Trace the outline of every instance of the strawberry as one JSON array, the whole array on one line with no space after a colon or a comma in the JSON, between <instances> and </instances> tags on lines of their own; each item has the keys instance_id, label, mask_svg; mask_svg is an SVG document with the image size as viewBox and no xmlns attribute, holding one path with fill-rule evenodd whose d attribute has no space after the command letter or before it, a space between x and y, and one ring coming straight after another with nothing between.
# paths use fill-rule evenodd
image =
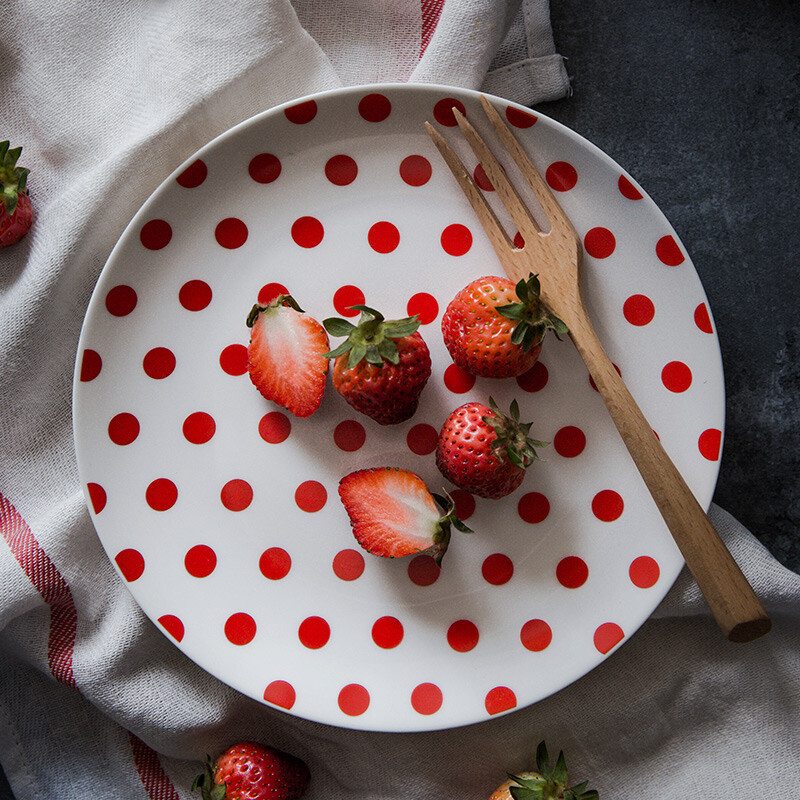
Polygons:
<instances>
[{"instance_id":1,"label":"strawberry","mask_svg":"<svg viewBox=\"0 0 800 800\"><path fill-rule=\"evenodd\" d=\"M329 362L323 355L329 348L329 339L321 324L305 313L291 296L282 294L265 306L256 304L248 315L247 324L251 331L248 353L248 369L251 380L265 398L285 408L298 417L308 417L316 411L323 397Z\"/></svg>"},{"instance_id":2,"label":"strawberry","mask_svg":"<svg viewBox=\"0 0 800 800\"><path fill-rule=\"evenodd\" d=\"M352 407L383 425L400 423L410 418L417 410L420 395L431 373L431 362L428 349L417 329L420 323L416 316L397 320L387 320L378 312L366 306L352 306L363 312L357 326L343 319L331 318L322 321L330 335L348 337L337 347L325 355L334 360L333 375L333 386Z\"/></svg>"},{"instance_id":3,"label":"strawberry","mask_svg":"<svg viewBox=\"0 0 800 800\"><path fill-rule=\"evenodd\" d=\"M552 328L557 335L568 332L565 324L546 310L540 303L540 284L537 276L531 274L527 280L521 280L515 285L506 277L487 276L473 281L458 293L449 304L442 318L442 329L444 342L454 362L463 369L473 374L493 378L515 377L529 370L537 360L546 331Z\"/></svg>"},{"instance_id":4,"label":"strawberry","mask_svg":"<svg viewBox=\"0 0 800 800\"><path fill-rule=\"evenodd\" d=\"M364 549L375 555L392 558L422 553L431 554L439 565L449 545L452 526L463 532L471 532L455 514L453 501L431 493L422 479L413 472L395 467L381 467L356 471L342 478L339 485L339 496L349 516L355 538ZM437 503L442 507L443 513L437 508Z\"/></svg>"},{"instance_id":5,"label":"strawberry","mask_svg":"<svg viewBox=\"0 0 800 800\"><path fill-rule=\"evenodd\" d=\"M538 458L535 448L548 444L528 438L531 423L520 423L518 403L513 401L510 408L511 417L504 415L490 397L489 407L477 402L466 403L451 413L441 429L436 450L436 463L441 473L455 485L481 497L496 499L505 496L518 488L522 481L527 467Z\"/></svg>"},{"instance_id":6,"label":"strawberry","mask_svg":"<svg viewBox=\"0 0 800 800\"><path fill-rule=\"evenodd\" d=\"M8 246L15 243L27 233L32 223L32 205L26 187L29 170L15 166L23 147L9 149L10 141L0 142L0 191L2 198L0 205L0 246Z\"/></svg>"},{"instance_id":7,"label":"strawberry","mask_svg":"<svg viewBox=\"0 0 800 800\"><path fill-rule=\"evenodd\" d=\"M494 791L489 800L541 800L600 800L597 790L587 790L588 781L570 787L563 752L560 752L556 764L551 768L545 743L541 742L538 747L536 757L537 767L536 771L524 772L517 776L510 775L508 780L502 784Z\"/></svg>"},{"instance_id":8,"label":"strawberry","mask_svg":"<svg viewBox=\"0 0 800 800\"><path fill-rule=\"evenodd\" d=\"M246 740L231 747L219 756L214 763L208 756L205 767L205 772L197 776L192 786L192 791L200 789L203 800L296 800L304 794L310 780L310 773L306 764L298 758L282 751Z\"/></svg>"}]
</instances>

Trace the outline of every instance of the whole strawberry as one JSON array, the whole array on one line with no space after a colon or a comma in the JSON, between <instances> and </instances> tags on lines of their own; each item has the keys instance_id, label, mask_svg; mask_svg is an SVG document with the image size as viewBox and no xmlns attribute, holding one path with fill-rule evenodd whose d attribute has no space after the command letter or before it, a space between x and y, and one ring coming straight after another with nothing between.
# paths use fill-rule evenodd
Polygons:
<instances>
[{"instance_id":1,"label":"whole strawberry","mask_svg":"<svg viewBox=\"0 0 800 800\"><path fill-rule=\"evenodd\" d=\"M524 772L516 776L512 775L494 791L488 800L542 800L600 800L597 790L587 790L588 781L570 787L563 752L560 752L556 764L551 768L545 742L541 742L537 749L536 759L537 765L536 770Z\"/></svg>"},{"instance_id":2,"label":"whole strawberry","mask_svg":"<svg viewBox=\"0 0 800 800\"><path fill-rule=\"evenodd\" d=\"M15 243L27 233L32 223L32 206L26 187L29 170L15 166L23 147L9 149L10 141L0 142L0 190L2 197L0 204L0 246L8 246Z\"/></svg>"},{"instance_id":3,"label":"whole strawberry","mask_svg":"<svg viewBox=\"0 0 800 800\"><path fill-rule=\"evenodd\" d=\"M281 294L266 305L255 305L246 319L251 330L248 351L248 370L251 380L265 398L285 408L298 417L308 417L316 411L323 398L329 362L324 356L329 346L327 334L318 321L303 312L291 295Z\"/></svg>"},{"instance_id":4,"label":"whole strawberry","mask_svg":"<svg viewBox=\"0 0 800 800\"><path fill-rule=\"evenodd\" d=\"M520 423L518 403L513 401L510 408L510 416L504 415L490 397L489 406L476 402L466 403L451 413L441 429L436 450L436 463L443 476L460 488L482 497L493 499L504 497L519 487L529 465L538 459L535 447L546 447L547 443L528 438L531 423Z\"/></svg>"},{"instance_id":5,"label":"whole strawberry","mask_svg":"<svg viewBox=\"0 0 800 800\"><path fill-rule=\"evenodd\" d=\"M383 425L400 423L410 418L417 410L420 395L431 373L431 362L428 348L417 330L420 324L417 316L398 320L387 320L377 311L366 306L352 306L362 312L358 325L336 318L330 318L323 321L326 330L333 336L346 336L346 340L325 356L335 359L332 376L334 387L349 405Z\"/></svg>"},{"instance_id":6,"label":"whole strawberry","mask_svg":"<svg viewBox=\"0 0 800 800\"><path fill-rule=\"evenodd\" d=\"M548 312L540 303L540 284L537 276L531 274L527 280L521 280L515 285L508 277L488 276L473 281L458 293L449 304L442 318L442 329L444 342L454 362L463 369L473 374L493 378L515 377L529 370L538 358L546 331L552 328L557 335L568 331L563 322Z\"/></svg>"},{"instance_id":7,"label":"whole strawberry","mask_svg":"<svg viewBox=\"0 0 800 800\"><path fill-rule=\"evenodd\" d=\"M296 800L302 796L310 780L310 773L305 763L298 758L282 751L251 741L245 741L231 747L219 756L215 762L208 758L205 767L205 772L197 776L192 786L192 790L200 789L203 800Z\"/></svg>"}]
</instances>

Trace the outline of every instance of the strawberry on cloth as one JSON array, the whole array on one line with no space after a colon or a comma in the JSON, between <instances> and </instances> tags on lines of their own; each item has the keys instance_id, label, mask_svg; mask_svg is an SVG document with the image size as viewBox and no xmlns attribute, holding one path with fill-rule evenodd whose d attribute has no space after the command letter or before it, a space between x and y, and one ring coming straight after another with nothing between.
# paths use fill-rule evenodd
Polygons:
<instances>
[{"instance_id":1,"label":"strawberry on cloth","mask_svg":"<svg viewBox=\"0 0 800 800\"><path fill-rule=\"evenodd\" d=\"M16 166L23 147L10 148L10 141L0 141L0 247L8 246L20 240L28 231L32 225L33 208L26 186L29 169Z\"/></svg>"}]
</instances>

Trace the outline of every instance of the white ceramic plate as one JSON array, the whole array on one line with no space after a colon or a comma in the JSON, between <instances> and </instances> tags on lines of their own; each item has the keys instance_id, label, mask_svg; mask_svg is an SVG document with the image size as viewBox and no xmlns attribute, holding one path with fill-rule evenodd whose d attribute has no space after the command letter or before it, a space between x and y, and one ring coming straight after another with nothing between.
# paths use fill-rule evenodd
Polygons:
<instances>
[{"instance_id":1,"label":"white ceramic plate","mask_svg":"<svg viewBox=\"0 0 800 800\"><path fill-rule=\"evenodd\" d=\"M335 90L268 111L230 130L203 148L158 188L125 230L96 285L80 339L74 388L74 427L79 466L94 524L110 558L145 613L196 663L245 694L302 717L344 727L413 732L477 722L542 699L585 674L635 632L663 598L683 563L570 342L547 338L538 367L523 380L468 382L451 365L440 334L440 315L457 290L476 277L502 271L474 215L423 129L424 120L436 120L452 142L460 140L447 109L458 100L483 130L476 94L447 87L388 85ZM497 99L584 238L586 298L602 340L657 433L703 505L710 503L717 476L724 415L722 362L705 295L686 252L658 208L619 166L583 138L546 117ZM351 410L330 386L319 411L309 419L290 418L260 396L244 370L247 313L275 284L288 288L307 312L321 320L363 299L390 318L420 312L434 368L416 416L407 423L384 428ZM467 521L475 535L456 534L439 574L428 557L387 561L359 550L336 490L340 477L363 466L394 465L415 470L435 492L444 486L431 454L435 434L450 411L470 399L485 400L491 393L504 408L516 396L537 437L553 442L517 492L499 502L477 499Z\"/></svg>"}]
</instances>

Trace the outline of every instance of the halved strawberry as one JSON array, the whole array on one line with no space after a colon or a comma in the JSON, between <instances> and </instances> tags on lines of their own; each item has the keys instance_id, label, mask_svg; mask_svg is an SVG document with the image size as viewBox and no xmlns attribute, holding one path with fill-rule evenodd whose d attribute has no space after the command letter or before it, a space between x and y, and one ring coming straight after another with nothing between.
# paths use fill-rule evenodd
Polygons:
<instances>
[{"instance_id":1,"label":"halved strawberry","mask_svg":"<svg viewBox=\"0 0 800 800\"><path fill-rule=\"evenodd\" d=\"M323 397L329 362L323 355L329 348L329 339L321 324L305 313L291 296L282 294L265 306L255 305L248 316L247 325L252 329L248 350L248 370L252 381L264 397L285 408L298 417L308 417L318 409Z\"/></svg>"},{"instance_id":2,"label":"halved strawberry","mask_svg":"<svg viewBox=\"0 0 800 800\"><path fill-rule=\"evenodd\" d=\"M471 532L455 514L453 501L431 493L422 479L411 471L393 467L380 467L352 472L340 480L339 495L349 516L355 538L364 549L373 554L391 558L423 553L431 554L439 565L449 545L451 525L461 532ZM437 507L437 503L442 507L443 513Z\"/></svg>"}]
</instances>

